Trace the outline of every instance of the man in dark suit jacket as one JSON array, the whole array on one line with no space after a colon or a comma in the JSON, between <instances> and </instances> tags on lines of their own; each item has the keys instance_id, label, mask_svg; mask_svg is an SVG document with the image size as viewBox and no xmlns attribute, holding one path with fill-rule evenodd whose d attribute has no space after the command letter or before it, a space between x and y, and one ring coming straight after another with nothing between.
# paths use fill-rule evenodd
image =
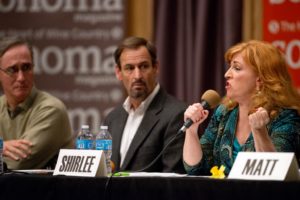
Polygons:
<instances>
[{"instance_id":1,"label":"man in dark suit jacket","mask_svg":"<svg viewBox=\"0 0 300 200\"><path fill-rule=\"evenodd\" d=\"M159 66L156 55L156 50L155 46L143 38L135 37L129 37L118 47L114 54L116 65L115 70L116 76L123 84L127 92L128 96L124 103L113 110L106 118L104 124L108 126L113 139L112 161L115 163L115 171L138 171L140 170L152 172L168 172L185 173L182 161L182 151L184 139L183 134L180 134L170 143L184 123L183 118L183 114L187 105L168 94L162 89L157 81L158 71ZM167 144L168 145L159 158L153 164L149 165L159 154Z\"/></svg>"}]
</instances>

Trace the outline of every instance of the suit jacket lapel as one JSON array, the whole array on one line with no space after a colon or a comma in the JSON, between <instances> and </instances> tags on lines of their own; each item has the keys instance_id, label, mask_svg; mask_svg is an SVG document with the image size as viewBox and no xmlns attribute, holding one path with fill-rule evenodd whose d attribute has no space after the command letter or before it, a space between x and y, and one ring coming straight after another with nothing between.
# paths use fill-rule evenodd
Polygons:
<instances>
[{"instance_id":1,"label":"suit jacket lapel","mask_svg":"<svg viewBox=\"0 0 300 200\"><path fill-rule=\"evenodd\" d=\"M120 162L120 148L123 131L125 126L128 115L128 113L122 108L120 108L121 110L118 117L115 118L114 126L112 126L113 130L111 131L113 140L112 151L113 151L112 156L112 160L116 161L115 162L116 170L119 170Z\"/></svg>"},{"instance_id":2,"label":"suit jacket lapel","mask_svg":"<svg viewBox=\"0 0 300 200\"><path fill-rule=\"evenodd\" d=\"M149 106L139 127L134 137L128 150L122 166L121 165L121 169L125 169L128 165L133 157L135 153L139 148L145 139L151 132L152 129L159 120L158 116L163 107L164 100L165 98L165 94L161 88L160 90Z\"/></svg>"}]
</instances>

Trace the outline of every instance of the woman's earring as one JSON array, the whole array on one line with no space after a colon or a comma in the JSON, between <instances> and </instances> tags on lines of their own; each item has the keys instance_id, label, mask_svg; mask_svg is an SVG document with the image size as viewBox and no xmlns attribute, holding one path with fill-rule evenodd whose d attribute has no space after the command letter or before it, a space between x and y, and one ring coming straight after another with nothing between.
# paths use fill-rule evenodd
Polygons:
<instances>
[{"instance_id":1,"label":"woman's earring","mask_svg":"<svg viewBox=\"0 0 300 200\"><path fill-rule=\"evenodd\" d=\"M258 88L256 91L256 95L261 95L261 92Z\"/></svg>"}]
</instances>

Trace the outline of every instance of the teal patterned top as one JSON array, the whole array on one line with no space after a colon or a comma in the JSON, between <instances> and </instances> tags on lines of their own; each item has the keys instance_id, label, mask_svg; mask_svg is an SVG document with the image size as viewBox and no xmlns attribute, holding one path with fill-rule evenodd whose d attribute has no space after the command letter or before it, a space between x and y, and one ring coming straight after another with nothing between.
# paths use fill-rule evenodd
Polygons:
<instances>
[{"instance_id":1,"label":"teal patterned top","mask_svg":"<svg viewBox=\"0 0 300 200\"><path fill-rule=\"evenodd\" d=\"M200 140L203 152L203 158L199 164L194 166L190 166L184 163L185 168L188 174L193 175L211 175L210 170L214 165L219 167L223 164L226 168L224 173L228 175L235 159L233 155L233 145L235 137L236 128L238 116L238 109L237 107L230 111L226 110L224 106L220 105L215 111L205 131ZM267 126L268 131L275 147L278 152L295 152L295 139L298 132L300 132L300 117L296 110L288 109L282 109L278 116L272 120L270 122ZM240 151L246 151L255 152L253 134L251 133L245 144L240 146Z\"/></svg>"}]
</instances>

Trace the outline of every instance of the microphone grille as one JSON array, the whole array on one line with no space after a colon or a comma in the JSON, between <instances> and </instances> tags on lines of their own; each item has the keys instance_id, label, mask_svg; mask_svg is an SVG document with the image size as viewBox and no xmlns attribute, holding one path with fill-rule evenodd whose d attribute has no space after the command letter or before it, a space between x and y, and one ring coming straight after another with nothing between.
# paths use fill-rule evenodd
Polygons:
<instances>
[{"instance_id":1,"label":"microphone grille","mask_svg":"<svg viewBox=\"0 0 300 200\"><path fill-rule=\"evenodd\" d=\"M210 106L210 108L214 108L221 102L221 98L219 94L214 90L210 90L212 89L208 90L202 95L201 99L207 102Z\"/></svg>"}]
</instances>

